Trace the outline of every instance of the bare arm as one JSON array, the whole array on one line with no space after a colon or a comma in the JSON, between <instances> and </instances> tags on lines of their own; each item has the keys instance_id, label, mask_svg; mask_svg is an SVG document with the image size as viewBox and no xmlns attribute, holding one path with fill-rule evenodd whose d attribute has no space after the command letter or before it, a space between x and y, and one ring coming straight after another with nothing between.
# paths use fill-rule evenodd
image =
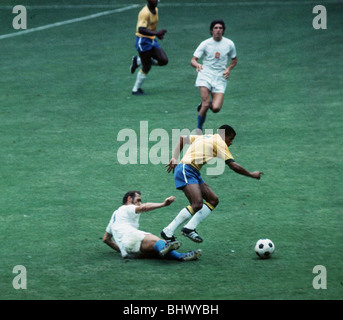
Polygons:
<instances>
[{"instance_id":1,"label":"bare arm","mask_svg":"<svg viewBox=\"0 0 343 320\"><path fill-rule=\"evenodd\" d=\"M228 79L230 75L231 70L236 66L238 61L237 58L238 57L236 57L232 59L230 64L226 69L223 74L226 79Z\"/></svg>"},{"instance_id":2,"label":"bare arm","mask_svg":"<svg viewBox=\"0 0 343 320\"><path fill-rule=\"evenodd\" d=\"M156 36L161 40L163 39L165 34L168 31L164 29L162 29L158 31L153 31L143 27L139 27L138 31L139 31L140 34L150 36Z\"/></svg>"},{"instance_id":3,"label":"bare arm","mask_svg":"<svg viewBox=\"0 0 343 320\"><path fill-rule=\"evenodd\" d=\"M112 235L107 232L106 231L103 237L103 242L113 249L114 250L118 252L120 252L120 250L118 246L115 242L112 237Z\"/></svg>"},{"instance_id":4,"label":"bare arm","mask_svg":"<svg viewBox=\"0 0 343 320\"><path fill-rule=\"evenodd\" d=\"M239 174L249 177L259 180L264 172L258 171L251 172L245 169L244 167L237 163L233 161L226 161L227 165L234 171Z\"/></svg>"},{"instance_id":5,"label":"bare arm","mask_svg":"<svg viewBox=\"0 0 343 320\"><path fill-rule=\"evenodd\" d=\"M174 196L170 196L163 201L165 202L159 203L144 203L139 206L136 207L136 213L146 212L167 206L168 206L173 202L175 201L175 197Z\"/></svg>"},{"instance_id":6,"label":"bare arm","mask_svg":"<svg viewBox=\"0 0 343 320\"><path fill-rule=\"evenodd\" d=\"M182 150L183 150L184 145L189 144L190 144L190 141L188 136L181 136L175 148L173 156L170 161L165 167L167 167L167 172L170 173L171 171L174 172L174 170L178 162L178 159Z\"/></svg>"}]
</instances>

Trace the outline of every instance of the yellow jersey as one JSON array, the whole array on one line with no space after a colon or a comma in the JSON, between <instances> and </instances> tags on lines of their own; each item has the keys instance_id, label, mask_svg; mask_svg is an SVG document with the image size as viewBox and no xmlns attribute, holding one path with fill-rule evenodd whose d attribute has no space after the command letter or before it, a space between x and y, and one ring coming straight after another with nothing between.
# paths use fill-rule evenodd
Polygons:
<instances>
[{"instance_id":1,"label":"yellow jersey","mask_svg":"<svg viewBox=\"0 0 343 320\"><path fill-rule=\"evenodd\" d=\"M152 31L156 31L158 22L158 10L157 6L155 9L157 14L153 14L149 9L147 5L139 12L138 19L136 29L136 35L140 37L143 37L151 39L155 39L156 36L151 36L143 35L139 33L139 28L142 27L146 28Z\"/></svg>"},{"instance_id":2,"label":"yellow jersey","mask_svg":"<svg viewBox=\"0 0 343 320\"><path fill-rule=\"evenodd\" d=\"M216 157L222 159L225 161L232 159L233 161L234 159L227 146L225 142L218 133L214 135L190 135L189 138L191 144L186 153L181 160L180 163L188 164L192 166L199 171L201 170L202 166L212 159Z\"/></svg>"}]
</instances>

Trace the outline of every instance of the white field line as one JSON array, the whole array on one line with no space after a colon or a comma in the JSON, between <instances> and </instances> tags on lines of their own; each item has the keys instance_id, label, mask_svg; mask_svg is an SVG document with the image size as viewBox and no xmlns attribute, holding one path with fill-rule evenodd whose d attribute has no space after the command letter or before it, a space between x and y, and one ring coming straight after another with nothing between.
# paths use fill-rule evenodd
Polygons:
<instances>
[{"instance_id":1,"label":"white field line","mask_svg":"<svg viewBox=\"0 0 343 320\"><path fill-rule=\"evenodd\" d=\"M306 1L284 1L280 2L276 1L262 1L254 2L256 1L237 2L237 1L225 3L176 3L160 3L159 6L166 7L183 7L187 6L191 7L193 6L197 7L232 6L252 6L256 5L260 6L275 5L314 5L313 0ZM38 27L3 35L0 35L0 40L47 29L69 24L88 20L111 14L126 11L143 5L139 4L134 4L129 6L121 8L106 11L82 17L50 24L44 26ZM98 9L113 8L117 5L49 5L30 5L25 8L28 9L40 9L44 10L51 9ZM343 4L343 0L327 0L322 3L324 4ZM0 5L0 10L12 10L13 6L4 5Z\"/></svg>"},{"instance_id":2,"label":"white field line","mask_svg":"<svg viewBox=\"0 0 343 320\"><path fill-rule=\"evenodd\" d=\"M310 4L316 5L315 1L311 0L303 0L299 1L295 0L281 1L264 1L235 1L223 3L222 2L198 3L189 3L185 2L181 3L168 3L161 1L158 6L165 7L193 6L199 7L228 6L250 6L255 5L259 6L274 5L306 5ZM112 9L116 8L121 5L115 5L87 4L82 5L26 5L25 7L28 9L44 9L42 10L51 9ZM323 5L328 4L343 4L343 0L326 0L319 3ZM14 6L6 5L0 5L0 9L12 10ZM138 4L134 6L143 6L142 4Z\"/></svg>"},{"instance_id":3,"label":"white field line","mask_svg":"<svg viewBox=\"0 0 343 320\"><path fill-rule=\"evenodd\" d=\"M101 12L83 17L72 19L54 23L39 27L27 29L22 31L12 33L3 35L0 36L0 40L4 39L34 32L48 29L73 23L84 21L97 18L99 17L108 15L129 10L137 7L140 5L134 4L136 5L132 5L125 7L112 10Z\"/></svg>"},{"instance_id":4,"label":"white field line","mask_svg":"<svg viewBox=\"0 0 343 320\"><path fill-rule=\"evenodd\" d=\"M41 10L54 9L112 9L117 8L121 6L120 4L114 5L99 5L95 4L75 5L56 5L50 4L52 5L24 5L26 9L33 9L38 10L43 9ZM0 9L7 10L12 10L15 5L0 5Z\"/></svg>"}]
</instances>

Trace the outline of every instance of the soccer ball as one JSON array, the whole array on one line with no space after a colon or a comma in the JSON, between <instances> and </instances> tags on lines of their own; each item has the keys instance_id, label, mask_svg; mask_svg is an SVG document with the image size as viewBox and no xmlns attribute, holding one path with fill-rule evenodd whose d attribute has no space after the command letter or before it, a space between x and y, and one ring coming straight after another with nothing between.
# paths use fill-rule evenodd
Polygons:
<instances>
[{"instance_id":1,"label":"soccer ball","mask_svg":"<svg viewBox=\"0 0 343 320\"><path fill-rule=\"evenodd\" d=\"M270 258L273 253L275 249L275 247L272 241L268 239L261 239L259 240L258 240L255 246L255 251L259 258L263 259L267 259Z\"/></svg>"}]
</instances>

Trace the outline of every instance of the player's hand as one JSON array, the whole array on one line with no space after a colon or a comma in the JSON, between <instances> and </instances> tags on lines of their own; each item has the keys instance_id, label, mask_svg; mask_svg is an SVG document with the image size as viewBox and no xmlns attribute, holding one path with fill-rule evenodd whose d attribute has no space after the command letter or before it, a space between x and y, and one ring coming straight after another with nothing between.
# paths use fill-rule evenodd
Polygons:
<instances>
[{"instance_id":1,"label":"player's hand","mask_svg":"<svg viewBox=\"0 0 343 320\"><path fill-rule=\"evenodd\" d=\"M176 166L177 166L177 162L176 159L172 158L168 164L164 166L167 167L167 170L166 170L169 174L172 170L173 174Z\"/></svg>"},{"instance_id":2,"label":"player's hand","mask_svg":"<svg viewBox=\"0 0 343 320\"><path fill-rule=\"evenodd\" d=\"M175 201L176 198L173 196L171 196L167 198L164 200L164 206L168 206Z\"/></svg>"},{"instance_id":3,"label":"player's hand","mask_svg":"<svg viewBox=\"0 0 343 320\"><path fill-rule=\"evenodd\" d=\"M203 65L199 63L198 63L196 67L196 71L198 72L202 70L203 69Z\"/></svg>"},{"instance_id":4,"label":"player's hand","mask_svg":"<svg viewBox=\"0 0 343 320\"><path fill-rule=\"evenodd\" d=\"M263 172L259 171L254 171L256 172L252 172L252 177L255 179L260 180L262 175L263 174L265 174Z\"/></svg>"},{"instance_id":5,"label":"player's hand","mask_svg":"<svg viewBox=\"0 0 343 320\"><path fill-rule=\"evenodd\" d=\"M223 74L224 78L227 79L229 78L230 74L230 70L226 69Z\"/></svg>"},{"instance_id":6,"label":"player's hand","mask_svg":"<svg viewBox=\"0 0 343 320\"><path fill-rule=\"evenodd\" d=\"M162 40L163 39L165 34L167 31L168 30L163 29L159 30L156 34L156 35L158 38L158 39Z\"/></svg>"}]
</instances>

